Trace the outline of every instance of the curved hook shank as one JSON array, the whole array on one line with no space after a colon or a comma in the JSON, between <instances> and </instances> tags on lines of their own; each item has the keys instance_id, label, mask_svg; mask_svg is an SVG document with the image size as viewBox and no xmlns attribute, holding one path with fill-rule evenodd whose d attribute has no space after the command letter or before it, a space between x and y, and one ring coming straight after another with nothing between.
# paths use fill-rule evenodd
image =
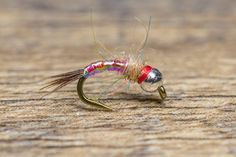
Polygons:
<instances>
[{"instance_id":1,"label":"curved hook shank","mask_svg":"<svg viewBox=\"0 0 236 157\"><path fill-rule=\"evenodd\" d=\"M86 79L85 77L81 77L78 82L77 85L77 91L79 98L80 96L81 101L82 101L87 104L93 105L94 106L99 107L106 110L113 111L113 109L106 105L98 101L92 100L86 97L86 96L83 91L83 86Z\"/></svg>"}]
</instances>

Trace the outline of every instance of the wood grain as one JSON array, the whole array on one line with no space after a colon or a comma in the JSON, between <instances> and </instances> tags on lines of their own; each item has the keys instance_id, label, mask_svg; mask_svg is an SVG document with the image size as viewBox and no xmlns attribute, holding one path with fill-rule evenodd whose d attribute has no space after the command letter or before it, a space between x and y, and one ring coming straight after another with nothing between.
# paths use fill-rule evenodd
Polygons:
<instances>
[{"instance_id":1,"label":"wood grain","mask_svg":"<svg viewBox=\"0 0 236 157\"><path fill-rule=\"evenodd\" d=\"M26 157L37 156L107 156L115 157L124 156L172 156L231 157L236 156L236 35L236 2L229 0L211 0L207 1L187 0L174 1L170 0L157 2L150 0L146 2L105 0L95 2L91 1L63 0L56 1L18 0L1 0L0 5L0 121L0 155L5 157L18 156ZM145 50L145 55L149 64L158 68L163 72L165 79L165 86L169 96L162 104L154 97L147 98L146 94L127 92L120 93L106 101L112 104L116 111L112 112L99 111L88 106L79 101L75 90L76 82L51 95L41 98L45 91L40 91L45 77L83 67L88 64L101 58L95 51L91 34L90 7L94 8L94 23L98 38L113 52L120 46L129 51L132 43L138 44L144 37L144 28L132 17L137 16L145 20L151 15L153 19L148 44ZM89 92L94 94L96 90L104 87L94 79L89 85Z\"/></svg>"}]
</instances>

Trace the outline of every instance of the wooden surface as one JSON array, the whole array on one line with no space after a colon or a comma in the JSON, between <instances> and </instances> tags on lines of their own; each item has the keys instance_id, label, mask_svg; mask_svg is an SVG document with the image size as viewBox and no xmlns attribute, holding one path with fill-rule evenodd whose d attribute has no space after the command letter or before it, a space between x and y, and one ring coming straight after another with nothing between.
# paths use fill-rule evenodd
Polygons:
<instances>
[{"instance_id":1,"label":"wooden surface","mask_svg":"<svg viewBox=\"0 0 236 157\"><path fill-rule=\"evenodd\" d=\"M231 157L236 156L236 30L236 2L231 0L211 0L207 1L191 0L177 0L139 2L131 1L89 1L61 0L57 1L19 0L0 0L0 7L0 157L16 156L20 157L45 156L108 156L112 157L133 156L172 156ZM146 21L151 14L153 20L148 44L145 50L145 54L149 64L159 68L163 72L165 79L165 86L169 96L164 103L160 103L155 99L147 99L143 93L138 94L126 93L118 95L118 99L109 100L117 111L111 112L97 111L79 101L76 95L76 82L47 97L40 99L45 92L39 90L45 77L79 68L99 59L99 55L95 52L91 35L89 10L92 6L94 10L94 22L98 38L113 50L121 45L127 48L133 41L137 42L143 40L144 32L142 26L135 21L133 17L138 16ZM94 81L91 85L91 93L102 86Z\"/></svg>"}]
</instances>

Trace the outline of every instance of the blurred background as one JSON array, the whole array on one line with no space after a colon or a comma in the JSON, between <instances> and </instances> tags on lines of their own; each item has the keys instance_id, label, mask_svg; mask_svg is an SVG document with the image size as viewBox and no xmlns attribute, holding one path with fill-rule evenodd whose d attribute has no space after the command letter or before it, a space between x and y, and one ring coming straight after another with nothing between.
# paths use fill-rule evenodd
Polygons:
<instances>
[{"instance_id":1,"label":"blurred background","mask_svg":"<svg viewBox=\"0 0 236 157\"><path fill-rule=\"evenodd\" d=\"M111 0L89 1L71 0L67 1L63 0L56 1L50 0L46 1L28 0L12 0L14 1L1 0L1 36L5 38L5 43L10 38L10 34L6 34L13 28L17 29L19 33L28 30L28 33L33 33L35 39L29 38L27 39L33 41L39 38L52 38L59 32L58 37L65 39L72 36L85 36L84 40L91 40L89 37L89 32L84 31L90 26L90 20L91 8L94 13L94 25L98 28L98 32L102 32L102 37L110 39L104 39L104 42L110 44L116 44L126 39L122 36L124 32L132 30L137 24L134 19L135 16L145 21L151 16L153 17L153 24L152 35L156 32L160 33L150 37L156 40L149 40L161 44L179 44L189 42L204 43L207 41L233 40L235 35L231 31L234 27L235 7L236 3L232 0L189 0L163 0L157 1L149 0L144 2L142 1L119 1ZM98 27L110 27L107 33ZM64 32L66 28L67 32ZM81 44L81 41L77 43ZM49 31L54 30L55 32Z\"/></svg>"},{"instance_id":2,"label":"blurred background","mask_svg":"<svg viewBox=\"0 0 236 157\"><path fill-rule=\"evenodd\" d=\"M2 71L8 78L8 83L19 81L19 77L22 77L22 81L29 82L24 77L30 75L31 82L40 80L40 78L82 67L94 61L101 59L95 48L91 27L93 23L97 39L102 43L113 53L124 51L132 52L139 47L145 36L145 30L143 26L148 24L149 17L152 16L151 28L148 42L144 51L147 63L159 68L164 74L168 85L175 82L175 78L179 78L183 85L185 81L183 77L234 77L235 69L235 44L236 32L235 28L236 2L232 0L164 0L156 1L152 0L144 1L132 1L98 0L100 1L60 0L56 1L52 0L43 1L31 0L0 0L0 41L1 45L0 50L0 62ZM192 88L205 88L209 82L206 84L202 83ZM15 74L10 75L19 69L18 77L13 77ZM134 19L137 17L143 21L141 23ZM180 86L179 93L186 93L180 90L184 89ZM221 67L226 64L226 68ZM235 91L229 90L230 93ZM93 18L91 21L91 14Z\"/></svg>"}]
</instances>

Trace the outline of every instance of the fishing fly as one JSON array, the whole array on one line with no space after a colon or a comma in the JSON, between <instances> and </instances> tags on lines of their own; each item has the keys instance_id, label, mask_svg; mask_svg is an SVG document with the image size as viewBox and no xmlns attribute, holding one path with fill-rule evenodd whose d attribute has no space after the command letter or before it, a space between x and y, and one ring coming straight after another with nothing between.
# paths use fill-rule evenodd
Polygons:
<instances>
[{"instance_id":1,"label":"fishing fly","mask_svg":"<svg viewBox=\"0 0 236 157\"><path fill-rule=\"evenodd\" d=\"M73 71L53 76L49 77L54 80L49 82L47 86L42 88L49 88L54 87L54 89L50 92L54 92L71 83L78 80L77 87L77 92L80 100L87 104L95 106L108 110L112 110L112 108L103 103L99 101L94 100L87 97L84 92L84 85L87 79L97 74L105 71L112 72L117 72L121 78L139 84L143 91L150 93L158 93L163 101L167 96L166 91L163 85L163 78L162 74L158 69L146 64L143 60L141 56L142 56L143 50L147 41L150 28L151 19L150 17L149 23L147 27L145 26L146 33L145 38L141 47L138 51L138 56L130 55L121 58L105 59L94 62L88 65L83 68ZM104 46L96 40L95 35L93 30L94 41L102 47Z\"/></svg>"}]
</instances>

